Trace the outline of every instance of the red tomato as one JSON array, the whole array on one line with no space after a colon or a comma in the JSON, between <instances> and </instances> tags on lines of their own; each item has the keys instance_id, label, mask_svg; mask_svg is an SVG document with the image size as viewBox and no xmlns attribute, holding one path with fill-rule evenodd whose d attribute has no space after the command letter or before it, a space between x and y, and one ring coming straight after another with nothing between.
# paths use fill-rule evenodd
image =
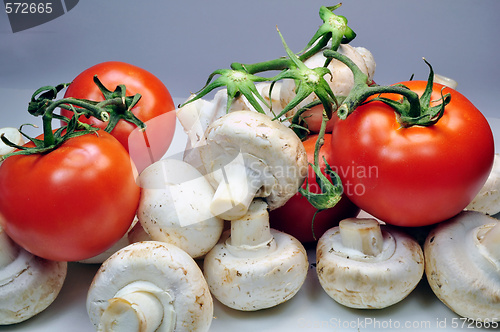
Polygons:
<instances>
[{"instance_id":1,"label":"red tomato","mask_svg":"<svg viewBox=\"0 0 500 332\"><path fill-rule=\"evenodd\" d=\"M56 149L48 153L25 156L17 155L8 158L0 165L0 225L11 238L21 246L35 255L48 259L62 261L74 261L92 257L102 252L110 247L125 234L134 218L139 203L140 189L136 184L135 178L137 174L127 152L117 140L102 129L95 133L87 134L69 139Z\"/></svg>"},{"instance_id":2,"label":"red tomato","mask_svg":"<svg viewBox=\"0 0 500 332\"><path fill-rule=\"evenodd\" d=\"M337 225L343 219L356 216L359 212L359 208L354 205L347 197L343 196L339 202L332 208L319 212L314 220L314 235L312 228L313 217L316 210L301 193L297 193L283 206L277 209L270 211L270 219L271 227L280 230L293 236L303 243L315 242L325 232L329 229ZM330 148L331 143L330 134L325 134L325 142L320 151L320 169L324 172L325 166L323 159L323 155L330 164L331 157ZM307 138L303 143L307 153L309 162L313 164L315 146L318 135L314 135ZM311 192L320 193L319 186L316 181L316 177L312 167L309 167L307 180L309 184ZM306 188L306 183L304 183L302 188Z\"/></svg>"},{"instance_id":3,"label":"red tomato","mask_svg":"<svg viewBox=\"0 0 500 332\"><path fill-rule=\"evenodd\" d=\"M131 110L140 120L146 123L147 129L143 134L136 126L128 122L121 120L111 133L129 152L137 167L139 172L155 161L161 159L170 145L174 134L176 117L174 112L175 106L171 96L164 84L153 74L139 67L130 64L114 61L116 62L104 62L89 68L78 75L69 86L65 93L65 97L71 97L99 101L104 100L104 96L92 79L96 75L105 87L112 91L120 84L126 85L127 97L138 93L142 95L141 99ZM107 123L94 118L86 118L82 116L80 121L92 124L97 127L105 129ZM61 114L68 117L72 116L72 111L62 110ZM130 136L134 130L134 134Z\"/></svg>"},{"instance_id":4,"label":"red tomato","mask_svg":"<svg viewBox=\"0 0 500 332\"><path fill-rule=\"evenodd\" d=\"M342 179L345 193L360 208L389 224L404 226L417 226L430 225L448 219L463 210L479 191L487 178L491 169L494 155L494 142L492 132L487 121L477 108L459 92L439 84L434 84L431 99L433 105L441 99L440 89L444 88L443 94L451 93L451 101L445 108L442 118L435 124L427 127L421 126L401 127L392 108L379 101L371 102L359 107L345 120L337 122L333 130L331 140L332 167ZM423 81L401 82L417 94L422 95L427 82ZM391 98L401 98L391 94L385 96Z\"/></svg>"},{"instance_id":5,"label":"red tomato","mask_svg":"<svg viewBox=\"0 0 500 332\"><path fill-rule=\"evenodd\" d=\"M306 123L305 127L306 127L313 133L319 133L322 124L323 118L323 112L324 108L323 105L316 105L301 114L304 119ZM335 112L332 116L332 118L327 121L326 130L327 133L331 133L334 125L338 120L338 117Z\"/></svg>"}]
</instances>

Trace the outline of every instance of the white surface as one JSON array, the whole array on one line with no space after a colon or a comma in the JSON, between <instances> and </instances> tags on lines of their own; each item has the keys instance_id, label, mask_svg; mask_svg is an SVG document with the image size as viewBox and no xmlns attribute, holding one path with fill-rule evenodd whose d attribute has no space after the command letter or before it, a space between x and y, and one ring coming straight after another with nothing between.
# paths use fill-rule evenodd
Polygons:
<instances>
[{"instance_id":1,"label":"white surface","mask_svg":"<svg viewBox=\"0 0 500 332\"><path fill-rule=\"evenodd\" d=\"M224 332L233 330L241 332L252 331L271 331L275 332L284 331L384 331L388 329L410 331L452 331L476 329L476 323L463 319L456 315L437 299L424 279L410 295L401 302L388 308L380 310L357 310L344 307L332 300L323 290L318 281L315 268L311 265L305 284L293 299L287 302L271 309L254 312L241 312L225 307L216 300L214 316L210 331ZM61 331L82 332L90 332L94 331L86 312L85 303L87 291L98 266L78 263L70 263L67 278L60 294L53 304L43 312L29 320L16 325L0 327L0 332L14 331L25 332L57 332ZM186 143L182 128L178 123L174 140L165 157L180 157ZM489 119L494 133L497 146L500 142L500 119ZM315 263L315 248L308 248L310 263Z\"/></svg>"}]
</instances>

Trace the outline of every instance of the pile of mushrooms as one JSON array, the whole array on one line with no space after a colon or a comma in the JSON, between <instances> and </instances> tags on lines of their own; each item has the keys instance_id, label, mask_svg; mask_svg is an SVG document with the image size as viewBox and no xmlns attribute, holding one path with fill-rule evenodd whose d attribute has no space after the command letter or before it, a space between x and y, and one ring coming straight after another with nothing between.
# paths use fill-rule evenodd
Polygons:
<instances>
[{"instance_id":1,"label":"pile of mushrooms","mask_svg":"<svg viewBox=\"0 0 500 332\"><path fill-rule=\"evenodd\" d=\"M369 308L378 309L387 307L403 300L419 284L424 272L424 259L422 250L419 244L407 234L380 224L376 219L349 218L341 221L338 226L327 231L318 241L316 255L318 277L321 285L327 294L339 303L347 307L365 309Z\"/></svg>"},{"instance_id":2,"label":"pile of mushrooms","mask_svg":"<svg viewBox=\"0 0 500 332\"><path fill-rule=\"evenodd\" d=\"M436 295L445 305L459 315L473 320L485 322L492 322L500 320L500 222L496 219L475 211L464 211L455 217L440 224L430 232L424 245L425 265L425 271L429 284Z\"/></svg>"},{"instance_id":3,"label":"pile of mushrooms","mask_svg":"<svg viewBox=\"0 0 500 332\"><path fill-rule=\"evenodd\" d=\"M57 297L62 287L66 277L67 267L67 262L62 262L50 261L33 255L20 247L12 241L0 226L0 325L6 325L18 323L26 320L38 314L47 308Z\"/></svg>"},{"instance_id":4,"label":"pile of mushrooms","mask_svg":"<svg viewBox=\"0 0 500 332\"><path fill-rule=\"evenodd\" d=\"M213 214L231 222L231 229L225 232L218 243L204 258L204 273L212 294L221 302L229 307L240 310L251 311L272 307L288 300L296 294L305 280L309 265L305 249L299 241L289 235L270 229L268 210L282 206L289 198L295 194L307 175L307 156L301 141L292 130L278 121L273 121L269 116L251 111L235 111L227 114L210 124L205 134L205 143L200 150L200 158L207 173L206 177L216 189L209 208Z\"/></svg>"}]
</instances>

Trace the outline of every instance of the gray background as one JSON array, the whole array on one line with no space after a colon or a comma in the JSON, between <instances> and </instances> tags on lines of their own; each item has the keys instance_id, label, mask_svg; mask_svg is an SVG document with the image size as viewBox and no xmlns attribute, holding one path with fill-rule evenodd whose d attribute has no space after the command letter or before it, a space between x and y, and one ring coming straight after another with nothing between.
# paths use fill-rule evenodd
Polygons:
<instances>
[{"instance_id":1,"label":"gray background","mask_svg":"<svg viewBox=\"0 0 500 332\"><path fill-rule=\"evenodd\" d=\"M70 81L81 71L102 61L117 60L128 62L149 70L163 81L174 97L183 98L202 87L210 72L216 69L229 67L231 62L254 62L275 58L285 54L276 30L277 25L293 51L300 51L321 23L318 13L319 6L337 4L322 1L274 0L233 1L225 0L185 0L181 1L159 0L81 0L76 7L61 17L37 27L12 34L5 11L0 11L0 97L2 101L0 127L17 126L22 122L33 121L26 111L26 105L32 92L39 87ZM499 55L500 26L498 22L500 0L419 0L413 1L391 0L345 0L338 13L346 16L357 35L351 45L368 47L374 55L377 63L375 79L379 84L388 84L408 79L412 73L419 79L427 78L428 69L421 59L425 56L432 64L436 72L453 78L459 82L458 89L489 117L500 117L496 99L499 92L498 81L500 76Z\"/></svg>"}]
</instances>

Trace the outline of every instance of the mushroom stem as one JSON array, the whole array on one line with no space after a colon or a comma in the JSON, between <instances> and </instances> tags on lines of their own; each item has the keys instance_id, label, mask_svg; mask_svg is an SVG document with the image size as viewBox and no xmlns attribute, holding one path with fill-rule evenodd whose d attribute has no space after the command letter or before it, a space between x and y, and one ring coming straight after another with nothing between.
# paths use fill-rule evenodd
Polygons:
<instances>
[{"instance_id":1,"label":"mushroom stem","mask_svg":"<svg viewBox=\"0 0 500 332\"><path fill-rule=\"evenodd\" d=\"M243 156L240 154L232 161L220 169L223 180L219 183L210 206L210 210L214 215L226 220L234 220L243 217L246 213L255 195L262 185L262 181L257 177L252 177L247 173L247 169L244 163Z\"/></svg>"},{"instance_id":2,"label":"mushroom stem","mask_svg":"<svg viewBox=\"0 0 500 332\"><path fill-rule=\"evenodd\" d=\"M161 324L163 332L174 331L175 325L175 312L170 295L158 287L148 282L138 281L125 287L117 293L115 297L109 300L109 304L101 317L97 331L131 331L152 332L157 331Z\"/></svg>"},{"instance_id":3,"label":"mushroom stem","mask_svg":"<svg viewBox=\"0 0 500 332\"><path fill-rule=\"evenodd\" d=\"M268 245L273 239L269 221L268 206L266 202L257 199L253 201L248 210L247 214L242 218L231 221L231 233L230 242L231 246L244 247L255 247L261 245Z\"/></svg>"},{"instance_id":4,"label":"mushroom stem","mask_svg":"<svg viewBox=\"0 0 500 332\"><path fill-rule=\"evenodd\" d=\"M478 237L479 241L484 247L488 251L488 256L494 259L497 263L500 263L500 223L497 223L492 226L485 229L483 233L478 233Z\"/></svg>"},{"instance_id":5,"label":"mushroom stem","mask_svg":"<svg viewBox=\"0 0 500 332\"><path fill-rule=\"evenodd\" d=\"M339 224L340 234L343 246L348 248L357 250L368 256L376 256L382 252L384 241L380 225L375 219L367 219L349 218L342 220Z\"/></svg>"}]
</instances>

